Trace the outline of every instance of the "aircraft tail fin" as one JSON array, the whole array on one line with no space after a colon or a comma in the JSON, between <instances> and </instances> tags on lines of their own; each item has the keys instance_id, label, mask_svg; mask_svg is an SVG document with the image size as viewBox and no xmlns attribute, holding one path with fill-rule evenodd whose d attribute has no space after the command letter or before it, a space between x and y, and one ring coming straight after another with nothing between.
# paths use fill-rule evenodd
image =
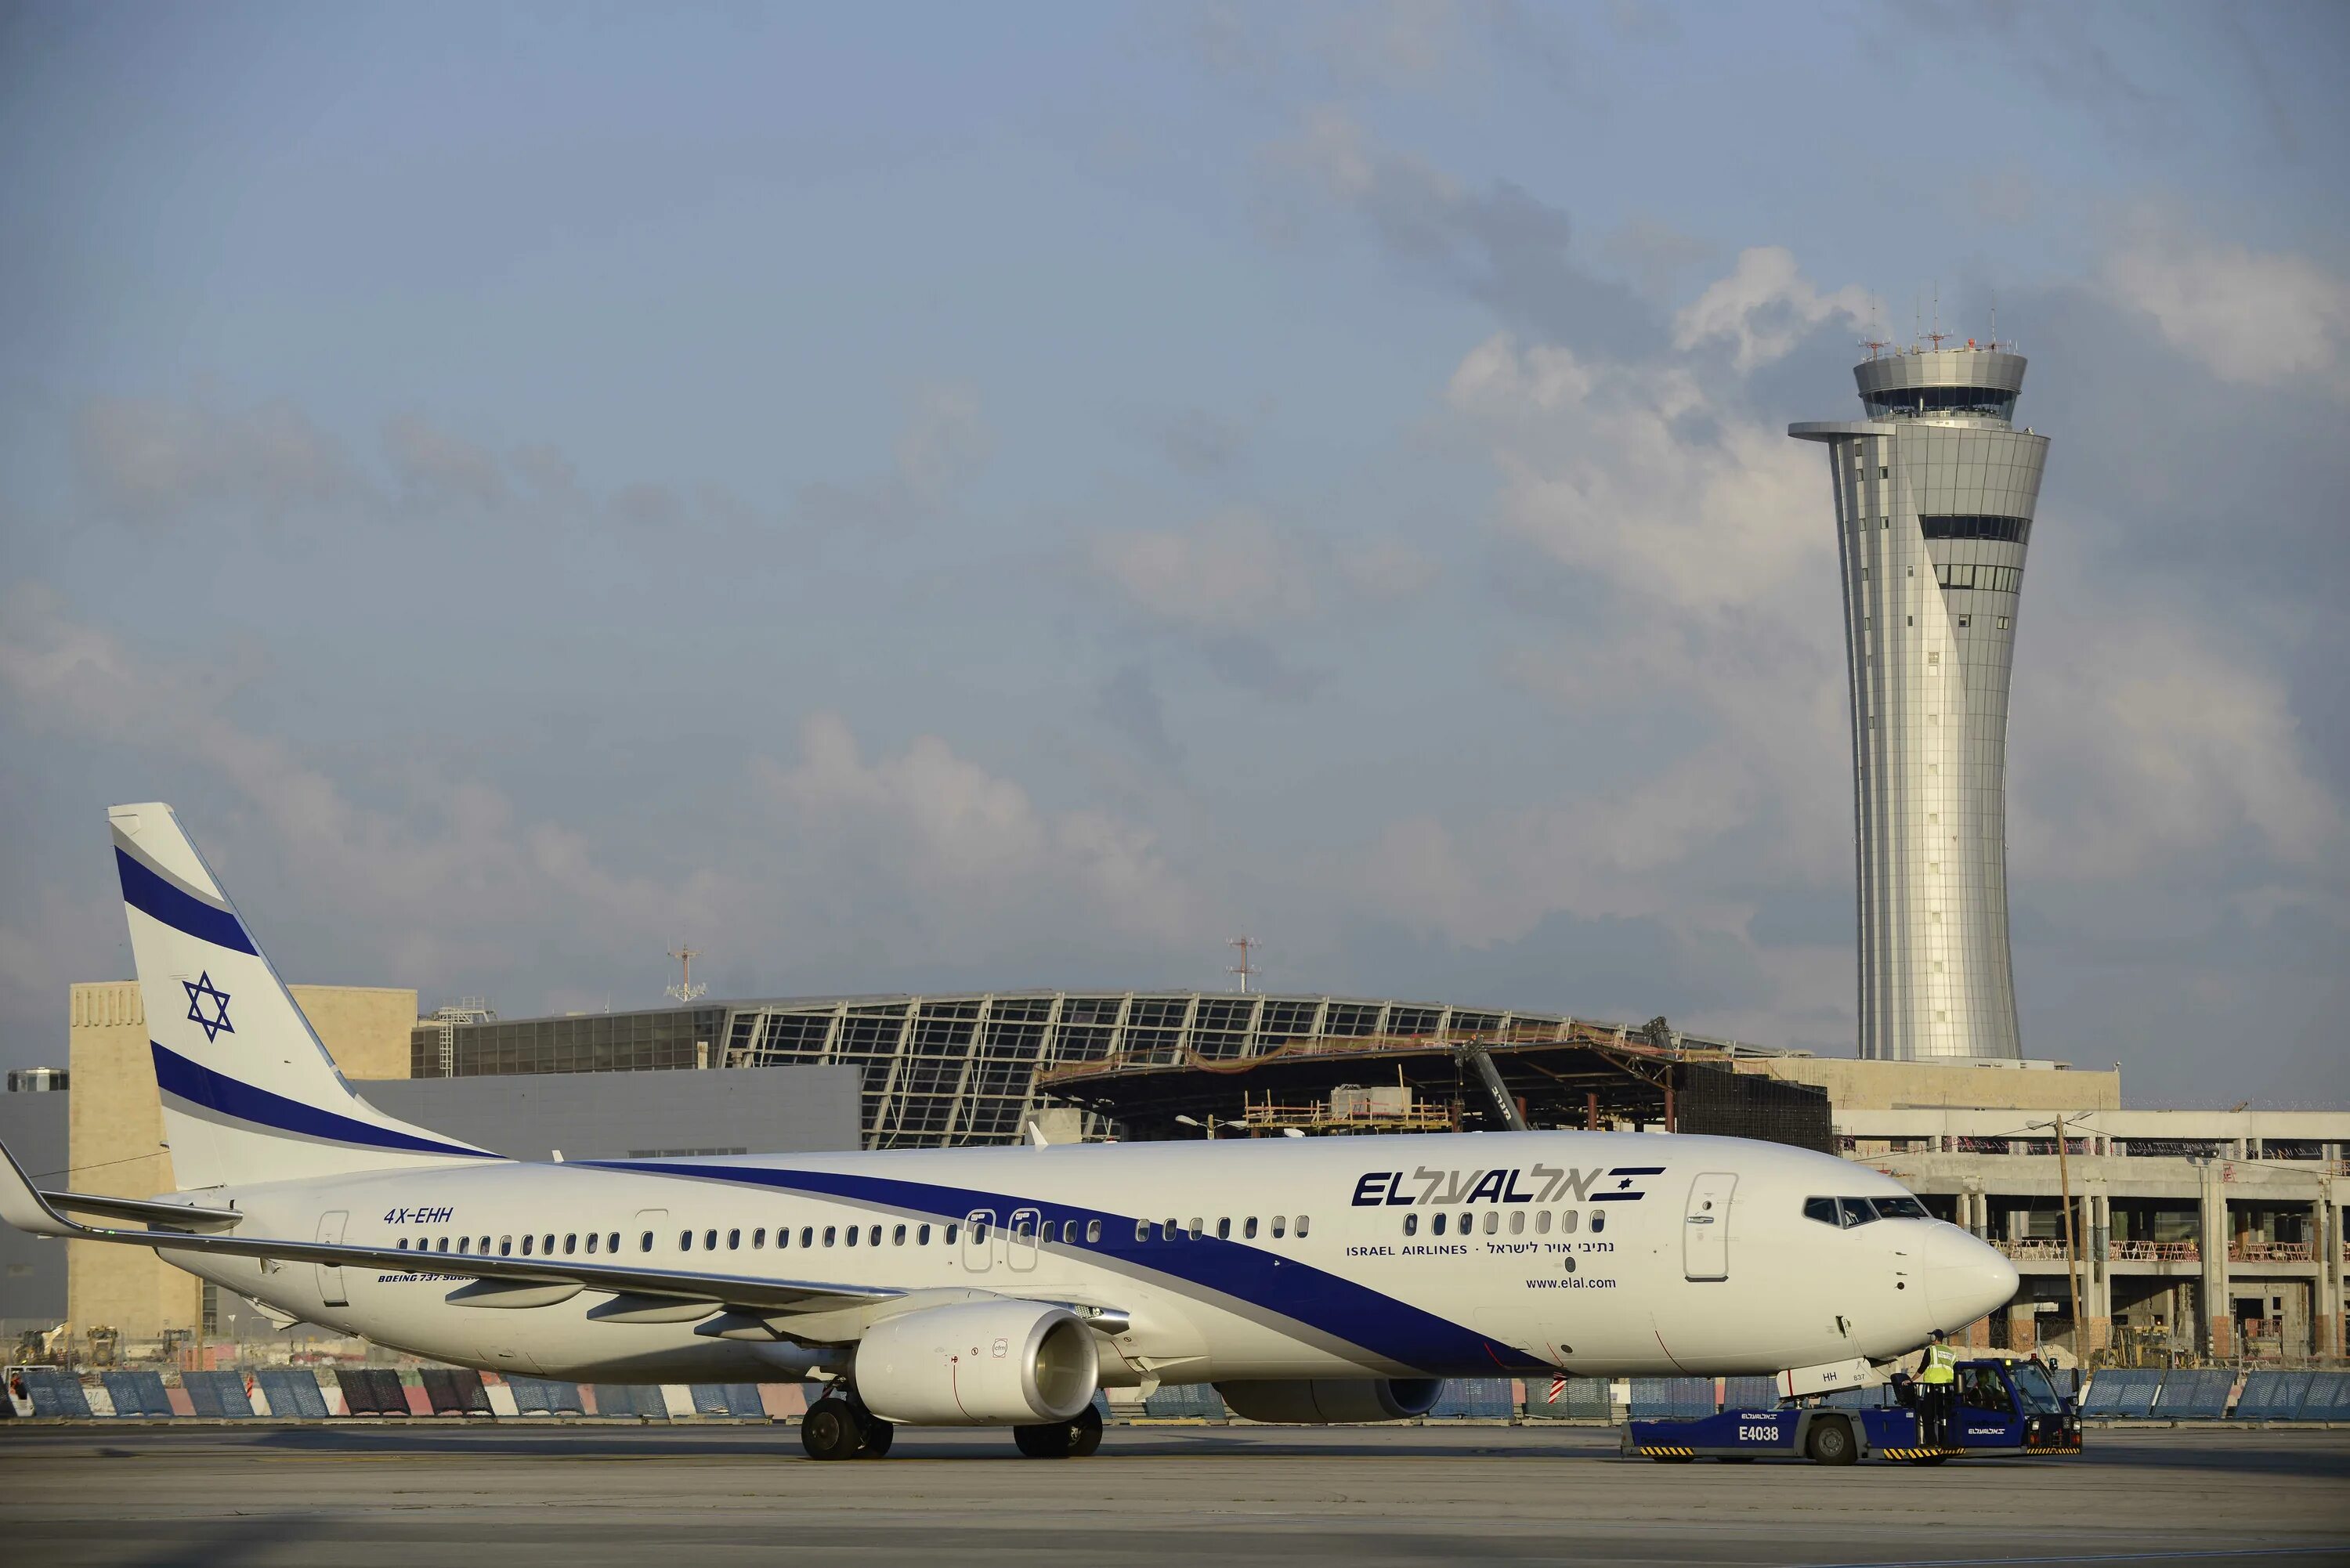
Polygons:
<instances>
[{"instance_id":1,"label":"aircraft tail fin","mask_svg":"<svg viewBox=\"0 0 2350 1568\"><path fill-rule=\"evenodd\" d=\"M176 1184L181 1190L498 1158L494 1154L391 1117L362 1099L343 1077L168 805L159 803L114 806L109 815Z\"/></svg>"}]
</instances>

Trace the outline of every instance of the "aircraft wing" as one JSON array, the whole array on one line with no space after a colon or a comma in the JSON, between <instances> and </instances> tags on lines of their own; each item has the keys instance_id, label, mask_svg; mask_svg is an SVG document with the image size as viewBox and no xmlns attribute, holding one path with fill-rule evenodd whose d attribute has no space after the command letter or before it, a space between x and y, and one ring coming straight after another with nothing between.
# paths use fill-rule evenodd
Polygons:
<instances>
[{"instance_id":1,"label":"aircraft wing","mask_svg":"<svg viewBox=\"0 0 2350 1568\"><path fill-rule=\"evenodd\" d=\"M100 1214L118 1219L137 1220L150 1224L201 1231L233 1230L247 1217L237 1210L214 1208L156 1199L142 1199L43 1189L38 1196L55 1210Z\"/></svg>"},{"instance_id":2,"label":"aircraft wing","mask_svg":"<svg viewBox=\"0 0 2350 1568\"><path fill-rule=\"evenodd\" d=\"M172 1251L469 1279L511 1285L513 1305L565 1299L565 1294L527 1291L528 1286L582 1289L686 1303L700 1302L764 1315L828 1312L892 1300L904 1292L850 1284L700 1272L577 1260L442 1253L276 1238L201 1233L172 1228L182 1206L151 1200L103 1199L106 1207L151 1221L144 1230L87 1225L67 1218L26 1176L11 1152L0 1146L0 1220L34 1234L154 1247ZM220 1214L236 1218L234 1211L188 1209L188 1225L217 1224ZM97 1208L98 1202L61 1194L69 1207ZM500 1304L492 1290L474 1297L485 1304Z\"/></svg>"}]
</instances>

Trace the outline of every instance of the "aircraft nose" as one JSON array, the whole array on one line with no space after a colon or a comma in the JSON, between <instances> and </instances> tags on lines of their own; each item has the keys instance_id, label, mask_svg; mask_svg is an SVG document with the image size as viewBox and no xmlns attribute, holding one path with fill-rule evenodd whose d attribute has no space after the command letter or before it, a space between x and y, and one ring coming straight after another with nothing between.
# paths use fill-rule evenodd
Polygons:
<instances>
[{"instance_id":1,"label":"aircraft nose","mask_svg":"<svg viewBox=\"0 0 2350 1568\"><path fill-rule=\"evenodd\" d=\"M2019 1282L2019 1272L2005 1256L1955 1225L1938 1224L1924 1248L1921 1261L1928 1301L1938 1326L1952 1331L2007 1304L2015 1295Z\"/></svg>"}]
</instances>

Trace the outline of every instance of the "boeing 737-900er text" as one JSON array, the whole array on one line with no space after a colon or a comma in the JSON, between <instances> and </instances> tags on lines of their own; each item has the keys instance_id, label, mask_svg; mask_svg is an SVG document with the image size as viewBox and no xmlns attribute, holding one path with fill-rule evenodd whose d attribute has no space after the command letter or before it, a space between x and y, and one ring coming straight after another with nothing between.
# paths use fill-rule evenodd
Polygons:
<instances>
[{"instance_id":1,"label":"boeing 737-900er text","mask_svg":"<svg viewBox=\"0 0 2350 1568\"><path fill-rule=\"evenodd\" d=\"M1725 1137L1560 1131L526 1163L452 1139L378 1111L346 1083L169 806L151 803L112 809L113 840L178 1192L142 1200L38 1189L11 1157L0 1176L0 1218L34 1233L139 1245L269 1310L422 1356L494 1371L615 1382L818 1379L830 1386L802 1423L806 1449L821 1459L884 1453L897 1425L1007 1426L1031 1456L1084 1455L1100 1441L1096 1389L1212 1382L1237 1413L1272 1421L1369 1421L1425 1412L1447 1376L1772 1373L1889 1359L2009 1301L2017 1272L1999 1252L1927 1211L1890 1178L1825 1154Z\"/></svg>"}]
</instances>

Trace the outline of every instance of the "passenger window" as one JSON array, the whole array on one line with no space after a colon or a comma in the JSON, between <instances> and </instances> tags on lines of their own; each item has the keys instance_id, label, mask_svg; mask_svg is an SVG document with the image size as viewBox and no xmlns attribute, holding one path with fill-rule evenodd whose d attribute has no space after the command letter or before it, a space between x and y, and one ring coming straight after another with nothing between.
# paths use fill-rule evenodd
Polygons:
<instances>
[{"instance_id":1,"label":"passenger window","mask_svg":"<svg viewBox=\"0 0 2350 1568\"><path fill-rule=\"evenodd\" d=\"M1523 1234L1525 1228L1525 1214L1523 1210L1513 1210L1510 1215L1510 1232L1513 1235Z\"/></svg>"},{"instance_id":2,"label":"passenger window","mask_svg":"<svg viewBox=\"0 0 2350 1568\"><path fill-rule=\"evenodd\" d=\"M1404 1216L1402 1231L1404 1235L1409 1236L1416 1235L1418 1231L1418 1215L1409 1212Z\"/></svg>"},{"instance_id":3,"label":"passenger window","mask_svg":"<svg viewBox=\"0 0 2350 1568\"><path fill-rule=\"evenodd\" d=\"M944 1245L951 1247L956 1244L960 1230L959 1223L949 1223L944 1228L942 1241Z\"/></svg>"},{"instance_id":4,"label":"passenger window","mask_svg":"<svg viewBox=\"0 0 2350 1568\"><path fill-rule=\"evenodd\" d=\"M653 1249L654 1240L654 1232L648 1231L640 1234L640 1252L649 1252ZM592 1234L589 1239L589 1251L594 1251L595 1238Z\"/></svg>"},{"instance_id":5,"label":"passenger window","mask_svg":"<svg viewBox=\"0 0 2350 1568\"><path fill-rule=\"evenodd\" d=\"M1011 1231L1014 1237L1024 1241L1030 1236L1035 1222L1032 1218L1025 1216L1015 1217Z\"/></svg>"},{"instance_id":6,"label":"passenger window","mask_svg":"<svg viewBox=\"0 0 2350 1568\"><path fill-rule=\"evenodd\" d=\"M1216 1222L1216 1235L1219 1240L1227 1240L1231 1239L1232 1222L1230 1217L1222 1217Z\"/></svg>"},{"instance_id":7,"label":"passenger window","mask_svg":"<svg viewBox=\"0 0 2350 1568\"><path fill-rule=\"evenodd\" d=\"M1566 1210L1559 1214L1559 1229L1561 1234L1573 1234L1576 1232L1579 1223L1579 1211Z\"/></svg>"},{"instance_id":8,"label":"passenger window","mask_svg":"<svg viewBox=\"0 0 2350 1568\"><path fill-rule=\"evenodd\" d=\"M443 1253L449 1252L450 1247L449 1239L444 1237L438 1240L437 1251Z\"/></svg>"},{"instance_id":9,"label":"passenger window","mask_svg":"<svg viewBox=\"0 0 2350 1568\"><path fill-rule=\"evenodd\" d=\"M1080 1221L1071 1220L1064 1223L1062 1239L1065 1243L1075 1244L1079 1240Z\"/></svg>"},{"instance_id":10,"label":"passenger window","mask_svg":"<svg viewBox=\"0 0 2350 1568\"><path fill-rule=\"evenodd\" d=\"M1431 1216L1430 1230L1432 1235L1441 1236L1447 1233L1447 1215L1440 1210Z\"/></svg>"},{"instance_id":11,"label":"passenger window","mask_svg":"<svg viewBox=\"0 0 2350 1568\"><path fill-rule=\"evenodd\" d=\"M1607 1219L1607 1210L1593 1210L1589 1227L1592 1232L1596 1234L1605 1231Z\"/></svg>"},{"instance_id":12,"label":"passenger window","mask_svg":"<svg viewBox=\"0 0 2350 1568\"><path fill-rule=\"evenodd\" d=\"M1272 1218L1271 1231L1272 1239L1282 1239L1285 1231L1285 1216L1276 1214Z\"/></svg>"},{"instance_id":13,"label":"passenger window","mask_svg":"<svg viewBox=\"0 0 2350 1568\"><path fill-rule=\"evenodd\" d=\"M931 1237L931 1226L926 1223L919 1226L917 1230L917 1245L926 1246L930 1244Z\"/></svg>"},{"instance_id":14,"label":"passenger window","mask_svg":"<svg viewBox=\"0 0 2350 1568\"><path fill-rule=\"evenodd\" d=\"M991 1227L987 1221L973 1221L972 1231L972 1241L974 1246L983 1246L988 1242ZM829 1244L830 1231L827 1231L827 1244Z\"/></svg>"},{"instance_id":15,"label":"passenger window","mask_svg":"<svg viewBox=\"0 0 2350 1568\"><path fill-rule=\"evenodd\" d=\"M409 1249L409 1240L405 1237L400 1237L396 1243L396 1250L405 1251Z\"/></svg>"},{"instance_id":16,"label":"passenger window","mask_svg":"<svg viewBox=\"0 0 2350 1568\"><path fill-rule=\"evenodd\" d=\"M810 1247L814 1244L814 1227L803 1227L800 1232L800 1244L804 1249Z\"/></svg>"},{"instance_id":17,"label":"passenger window","mask_svg":"<svg viewBox=\"0 0 2350 1568\"><path fill-rule=\"evenodd\" d=\"M901 1223L895 1227L892 1237L893 1245L903 1246L907 1241L907 1227Z\"/></svg>"},{"instance_id":18,"label":"passenger window","mask_svg":"<svg viewBox=\"0 0 2350 1568\"><path fill-rule=\"evenodd\" d=\"M556 1244L556 1238L551 1232L543 1236L541 1251L543 1255L553 1255Z\"/></svg>"},{"instance_id":19,"label":"passenger window","mask_svg":"<svg viewBox=\"0 0 2350 1568\"><path fill-rule=\"evenodd\" d=\"M577 1252L577 1233L568 1233L564 1238L563 1250L565 1256L573 1255Z\"/></svg>"},{"instance_id":20,"label":"passenger window","mask_svg":"<svg viewBox=\"0 0 2350 1568\"><path fill-rule=\"evenodd\" d=\"M1243 1229L1243 1239L1255 1239L1258 1230L1258 1220L1253 1215L1245 1220Z\"/></svg>"},{"instance_id":21,"label":"passenger window","mask_svg":"<svg viewBox=\"0 0 2350 1568\"><path fill-rule=\"evenodd\" d=\"M1498 1210L1487 1210L1483 1217L1482 1231L1490 1236L1497 1232L1500 1216Z\"/></svg>"},{"instance_id":22,"label":"passenger window","mask_svg":"<svg viewBox=\"0 0 2350 1568\"><path fill-rule=\"evenodd\" d=\"M1088 1244L1098 1243L1102 1235L1102 1223L1098 1219L1087 1221L1085 1229L1085 1240Z\"/></svg>"},{"instance_id":23,"label":"passenger window","mask_svg":"<svg viewBox=\"0 0 2350 1568\"><path fill-rule=\"evenodd\" d=\"M870 1228L868 1238L868 1244L877 1247L881 1244L882 1231L882 1227L877 1224Z\"/></svg>"},{"instance_id":24,"label":"passenger window","mask_svg":"<svg viewBox=\"0 0 2350 1568\"><path fill-rule=\"evenodd\" d=\"M1191 1217L1188 1229L1189 1238L1195 1241L1202 1238L1205 1232L1204 1223L1201 1217Z\"/></svg>"},{"instance_id":25,"label":"passenger window","mask_svg":"<svg viewBox=\"0 0 2350 1568\"><path fill-rule=\"evenodd\" d=\"M837 1228L833 1226L827 1226L823 1233L823 1242L826 1247L833 1247L836 1243Z\"/></svg>"},{"instance_id":26,"label":"passenger window","mask_svg":"<svg viewBox=\"0 0 2350 1568\"><path fill-rule=\"evenodd\" d=\"M714 1228L705 1231L704 1235L704 1250L716 1250L718 1231Z\"/></svg>"},{"instance_id":27,"label":"passenger window","mask_svg":"<svg viewBox=\"0 0 2350 1568\"><path fill-rule=\"evenodd\" d=\"M680 1251L690 1251L692 1247L692 1233L689 1231L684 1231L680 1233L679 1248Z\"/></svg>"},{"instance_id":28,"label":"passenger window","mask_svg":"<svg viewBox=\"0 0 2350 1568\"><path fill-rule=\"evenodd\" d=\"M729 1229L728 1234L727 1244L729 1250L740 1250L742 1238L742 1232L739 1228Z\"/></svg>"},{"instance_id":29,"label":"passenger window","mask_svg":"<svg viewBox=\"0 0 2350 1568\"><path fill-rule=\"evenodd\" d=\"M1295 1234L1298 1239L1304 1239L1308 1235L1310 1225L1310 1217L1301 1215L1296 1218L1295 1228Z\"/></svg>"},{"instance_id":30,"label":"passenger window","mask_svg":"<svg viewBox=\"0 0 2350 1568\"><path fill-rule=\"evenodd\" d=\"M766 1233L764 1228L754 1228L753 1234L753 1250L760 1250L764 1248Z\"/></svg>"},{"instance_id":31,"label":"passenger window","mask_svg":"<svg viewBox=\"0 0 2350 1568\"><path fill-rule=\"evenodd\" d=\"M594 1254L598 1250L598 1237L592 1233L588 1237L587 1251L589 1254ZM648 1243L650 1241L650 1233L648 1233Z\"/></svg>"},{"instance_id":32,"label":"passenger window","mask_svg":"<svg viewBox=\"0 0 2350 1568\"><path fill-rule=\"evenodd\" d=\"M846 1234L845 1241L847 1245L851 1247L858 1246L859 1240L859 1227L851 1225L846 1228Z\"/></svg>"},{"instance_id":33,"label":"passenger window","mask_svg":"<svg viewBox=\"0 0 2350 1568\"><path fill-rule=\"evenodd\" d=\"M470 1237L461 1236L458 1240L457 1252L462 1255L470 1254Z\"/></svg>"},{"instance_id":34,"label":"passenger window","mask_svg":"<svg viewBox=\"0 0 2350 1568\"><path fill-rule=\"evenodd\" d=\"M1550 1211L1544 1210L1537 1212L1535 1219L1535 1231L1537 1234L1547 1234L1551 1229L1552 1218Z\"/></svg>"},{"instance_id":35,"label":"passenger window","mask_svg":"<svg viewBox=\"0 0 2350 1568\"><path fill-rule=\"evenodd\" d=\"M532 1255L534 1238L528 1235L525 1235L522 1240L522 1256L528 1257Z\"/></svg>"},{"instance_id":36,"label":"passenger window","mask_svg":"<svg viewBox=\"0 0 2350 1568\"><path fill-rule=\"evenodd\" d=\"M790 1246L791 1235L789 1228L778 1226L775 1232L775 1244L778 1249L786 1249Z\"/></svg>"},{"instance_id":37,"label":"passenger window","mask_svg":"<svg viewBox=\"0 0 2350 1568\"><path fill-rule=\"evenodd\" d=\"M1177 1239L1182 1231L1179 1220L1171 1217L1165 1221L1161 1233L1165 1239L1170 1241Z\"/></svg>"},{"instance_id":38,"label":"passenger window","mask_svg":"<svg viewBox=\"0 0 2350 1568\"><path fill-rule=\"evenodd\" d=\"M1151 1238L1151 1223L1147 1220L1137 1220L1135 1230L1135 1240L1139 1242L1148 1242Z\"/></svg>"},{"instance_id":39,"label":"passenger window","mask_svg":"<svg viewBox=\"0 0 2350 1568\"><path fill-rule=\"evenodd\" d=\"M488 1253L492 1241L488 1236L484 1236L480 1239L479 1252L484 1255Z\"/></svg>"},{"instance_id":40,"label":"passenger window","mask_svg":"<svg viewBox=\"0 0 2350 1568\"><path fill-rule=\"evenodd\" d=\"M1475 1217L1473 1213L1465 1210L1459 1218L1458 1226L1458 1233L1465 1236L1472 1233Z\"/></svg>"},{"instance_id":41,"label":"passenger window","mask_svg":"<svg viewBox=\"0 0 2350 1568\"><path fill-rule=\"evenodd\" d=\"M1836 1201L1834 1198L1812 1197L1804 1200L1803 1210L1805 1218L1835 1227L1840 1224Z\"/></svg>"}]
</instances>

